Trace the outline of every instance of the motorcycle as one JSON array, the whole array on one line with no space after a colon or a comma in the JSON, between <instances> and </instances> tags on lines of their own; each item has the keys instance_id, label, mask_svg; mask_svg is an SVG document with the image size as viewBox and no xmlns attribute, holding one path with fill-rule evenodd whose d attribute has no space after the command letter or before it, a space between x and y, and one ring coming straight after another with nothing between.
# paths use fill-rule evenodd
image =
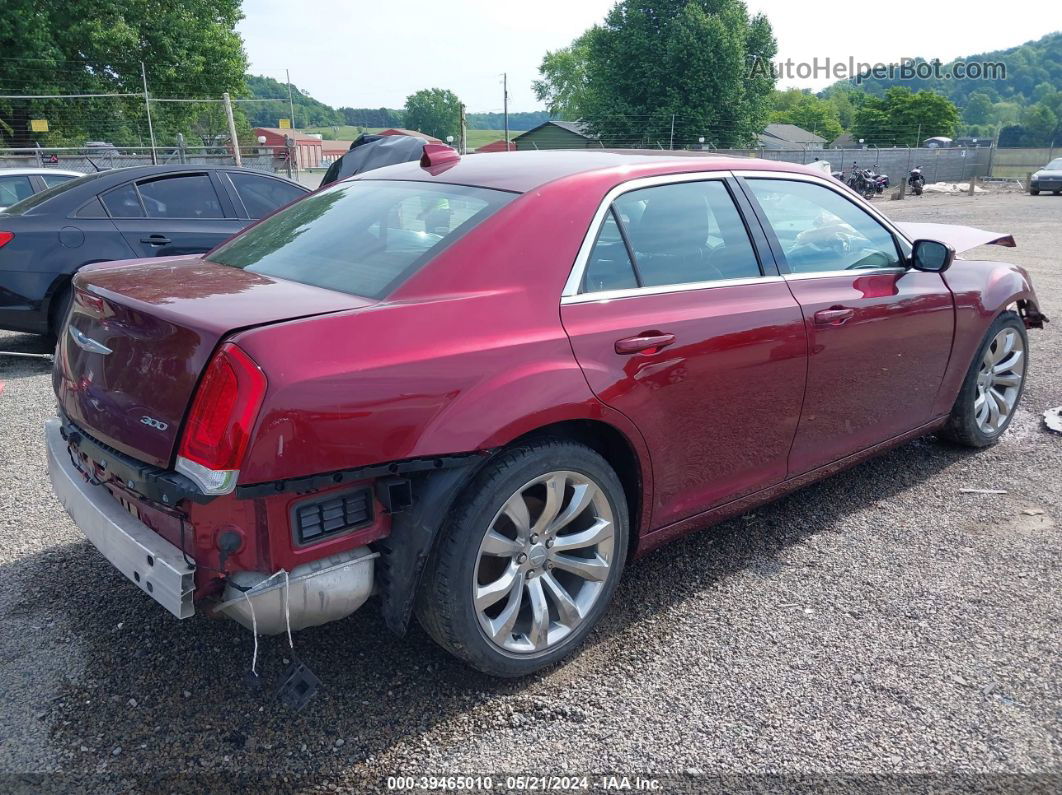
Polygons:
<instances>
[{"instance_id":1,"label":"motorcycle","mask_svg":"<svg viewBox=\"0 0 1062 795\"><path fill-rule=\"evenodd\" d=\"M870 169L859 169L854 161L846 183L851 189L868 200L871 199L880 192L875 181L875 176Z\"/></svg>"},{"instance_id":2,"label":"motorcycle","mask_svg":"<svg viewBox=\"0 0 1062 795\"><path fill-rule=\"evenodd\" d=\"M914 195L921 195L923 191L925 183L925 179L923 175L921 166L917 166L911 170L908 180L908 185Z\"/></svg>"}]
</instances>

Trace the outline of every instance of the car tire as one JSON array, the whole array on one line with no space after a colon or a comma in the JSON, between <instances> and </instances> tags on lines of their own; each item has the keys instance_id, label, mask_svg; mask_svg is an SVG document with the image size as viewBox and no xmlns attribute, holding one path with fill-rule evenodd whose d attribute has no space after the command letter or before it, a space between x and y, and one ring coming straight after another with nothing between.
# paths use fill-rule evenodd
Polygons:
<instances>
[{"instance_id":1,"label":"car tire","mask_svg":"<svg viewBox=\"0 0 1062 795\"><path fill-rule=\"evenodd\" d=\"M1022 396L1028 370L1028 339L1023 322L1016 313L1007 311L1000 315L989 328L969 368L947 423L940 435L953 442L967 447L982 448L995 444L1009 426Z\"/></svg>"},{"instance_id":2,"label":"car tire","mask_svg":"<svg viewBox=\"0 0 1062 795\"><path fill-rule=\"evenodd\" d=\"M559 662L579 646L606 610L622 573L628 546L629 522L626 498L617 474L599 454L584 445L561 439L542 439L503 451L481 471L460 496L446 522L417 594L417 620L438 644L482 673L508 678L528 675ZM547 521L551 504L554 521ZM596 538L594 545L581 543Z\"/></svg>"},{"instance_id":3,"label":"car tire","mask_svg":"<svg viewBox=\"0 0 1062 795\"><path fill-rule=\"evenodd\" d=\"M1057 196L1062 195L1062 191L1058 190L1054 190L1056 191L1053 191L1053 195Z\"/></svg>"},{"instance_id":4,"label":"car tire","mask_svg":"<svg viewBox=\"0 0 1062 795\"><path fill-rule=\"evenodd\" d=\"M50 301L48 324L48 335L52 341L57 341L69 313L72 301L72 289L71 284L67 282L55 292Z\"/></svg>"},{"instance_id":5,"label":"car tire","mask_svg":"<svg viewBox=\"0 0 1062 795\"><path fill-rule=\"evenodd\" d=\"M1030 189L1030 193L1033 197L1039 195L1040 190L1036 189Z\"/></svg>"}]
</instances>

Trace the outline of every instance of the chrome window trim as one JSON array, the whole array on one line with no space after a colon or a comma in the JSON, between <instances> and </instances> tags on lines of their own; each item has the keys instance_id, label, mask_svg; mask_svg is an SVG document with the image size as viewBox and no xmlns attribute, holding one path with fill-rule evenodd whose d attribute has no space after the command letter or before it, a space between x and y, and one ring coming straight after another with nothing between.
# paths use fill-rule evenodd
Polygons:
<instances>
[{"instance_id":1,"label":"chrome window trim","mask_svg":"<svg viewBox=\"0 0 1062 795\"><path fill-rule=\"evenodd\" d=\"M842 276L847 277L852 277L856 275L876 275L893 273L898 274L907 273L909 269L898 266L890 267L853 269L787 274L782 277L789 281L836 277Z\"/></svg>"},{"instance_id":2,"label":"chrome window trim","mask_svg":"<svg viewBox=\"0 0 1062 795\"><path fill-rule=\"evenodd\" d=\"M729 169L666 174L629 180L613 187L604 197L592 219L562 293L562 303L576 303L567 299L585 296L598 297L604 292L625 294L617 297L628 297L661 289L653 287L629 288L620 290L580 293L579 289L589 258L605 216L615 200L624 194L644 188L695 181L723 180L734 175ZM721 280L680 285L667 285L665 291L673 292L688 289L700 289L690 285L721 285ZM740 215L742 210L735 201L735 208ZM755 250L751 237L750 244ZM592 298L588 300L602 300Z\"/></svg>"},{"instance_id":3,"label":"chrome window trim","mask_svg":"<svg viewBox=\"0 0 1062 795\"><path fill-rule=\"evenodd\" d=\"M863 203L854 200L859 198L845 186L839 183L835 179L822 177L815 175L784 171L778 171L746 169L732 171L734 177L754 179L759 178L808 182L822 186L832 191L862 210L879 222L893 234L911 246L913 242L896 227L892 222L869 203Z\"/></svg>"},{"instance_id":4,"label":"chrome window trim","mask_svg":"<svg viewBox=\"0 0 1062 795\"><path fill-rule=\"evenodd\" d=\"M699 282L628 288L581 293L562 296L561 305L568 305L600 302L645 296L695 291L726 287L731 287L770 283L780 283L784 281L781 276L771 276L711 280Z\"/></svg>"}]
</instances>

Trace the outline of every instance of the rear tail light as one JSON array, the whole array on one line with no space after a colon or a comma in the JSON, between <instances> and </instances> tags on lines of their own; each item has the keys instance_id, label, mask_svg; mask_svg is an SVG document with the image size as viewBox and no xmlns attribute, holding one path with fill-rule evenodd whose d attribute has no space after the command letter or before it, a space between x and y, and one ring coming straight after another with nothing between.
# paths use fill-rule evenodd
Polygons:
<instances>
[{"instance_id":1,"label":"rear tail light","mask_svg":"<svg viewBox=\"0 0 1062 795\"><path fill-rule=\"evenodd\" d=\"M255 422L263 401L267 384L265 375L254 361L235 344L225 343L210 362L195 395L186 423L177 458L176 469L190 478L208 495L229 494L235 487Z\"/></svg>"},{"instance_id":2,"label":"rear tail light","mask_svg":"<svg viewBox=\"0 0 1062 795\"><path fill-rule=\"evenodd\" d=\"M7 231L0 231L0 247L2 247L11 241L15 237L14 233Z\"/></svg>"}]
</instances>

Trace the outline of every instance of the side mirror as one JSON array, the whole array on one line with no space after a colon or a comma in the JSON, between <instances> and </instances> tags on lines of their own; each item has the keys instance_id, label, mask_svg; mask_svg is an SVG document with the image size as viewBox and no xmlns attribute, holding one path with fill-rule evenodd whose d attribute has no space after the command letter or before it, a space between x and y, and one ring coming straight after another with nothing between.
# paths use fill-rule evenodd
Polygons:
<instances>
[{"instance_id":1,"label":"side mirror","mask_svg":"<svg viewBox=\"0 0 1062 795\"><path fill-rule=\"evenodd\" d=\"M911 259L911 265L915 270L940 273L948 269L954 260L955 252L953 248L941 242L927 239L922 239L914 241Z\"/></svg>"}]
</instances>

